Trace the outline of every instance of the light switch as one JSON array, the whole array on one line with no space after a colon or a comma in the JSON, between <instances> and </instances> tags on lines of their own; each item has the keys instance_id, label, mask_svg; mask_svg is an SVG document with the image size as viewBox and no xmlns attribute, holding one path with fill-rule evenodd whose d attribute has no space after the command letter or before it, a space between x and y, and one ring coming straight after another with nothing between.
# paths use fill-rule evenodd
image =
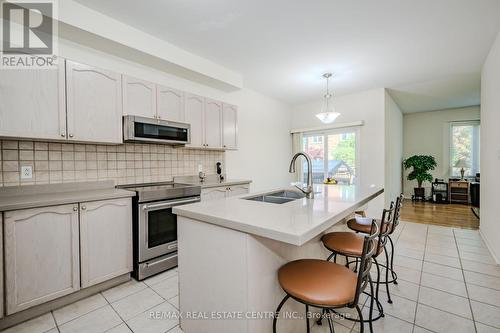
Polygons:
<instances>
[{"instance_id":1,"label":"light switch","mask_svg":"<svg viewBox=\"0 0 500 333\"><path fill-rule=\"evenodd\" d=\"M33 171L32 166L21 166L21 176L20 174L21 179L32 179L33 175Z\"/></svg>"}]
</instances>

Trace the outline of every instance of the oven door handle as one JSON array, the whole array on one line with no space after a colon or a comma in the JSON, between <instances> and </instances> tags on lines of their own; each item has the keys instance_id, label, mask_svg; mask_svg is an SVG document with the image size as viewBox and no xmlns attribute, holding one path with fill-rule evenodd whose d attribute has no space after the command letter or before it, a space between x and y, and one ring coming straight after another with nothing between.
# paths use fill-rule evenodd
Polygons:
<instances>
[{"instance_id":1,"label":"oven door handle","mask_svg":"<svg viewBox=\"0 0 500 333\"><path fill-rule=\"evenodd\" d=\"M193 199L179 200L175 201L162 203L152 204L148 204L144 205L142 209L145 211L156 209L168 208L179 205L191 203L199 202L201 198L195 198Z\"/></svg>"}]
</instances>

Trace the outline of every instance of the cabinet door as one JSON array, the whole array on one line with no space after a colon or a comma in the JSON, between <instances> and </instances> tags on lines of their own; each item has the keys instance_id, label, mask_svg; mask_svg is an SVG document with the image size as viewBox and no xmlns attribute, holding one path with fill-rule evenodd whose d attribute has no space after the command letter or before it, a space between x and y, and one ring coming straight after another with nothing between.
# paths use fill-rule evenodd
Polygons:
<instances>
[{"instance_id":1,"label":"cabinet door","mask_svg":"<svg viewBox=\"0 0 500 333\"><path fill-rule=\"evenodd\" d=\"M238 133L237 120L237 107L233 105L227 104L223 104L223 112L222 116L223 122L222 130L223 134L223 147L227 149L237 149L237 137Z\"/></svg>"},{"instance_id":2,"label":"cabinet door","mask_svg":"<svg viewBox=\"0 0 500 333\"><path fill-rule=\"evenodd\" d=\"M80 203L81 280L82 288L88 287L132 271L132 211L130 198L108 200Z\"/></svg>"},{"instance_id":3,"label":"cabinet door","mask_svg":"<svg viewBox=\"0 0 500 333\"><path fill-rule=\"evenodd\" d=\"M160 119L163 119L175 121L184 121L184 93L178 90L166 87L161 86L157 86L157 114Z\"/></svg>"},{"instance_id":4,"label":"cabinet door","mask_svg":"<svg viewBox=\"0 0 500 333\"><path fill-rule=\"evenodd\" d=\"M12 211L4 213L5 240L5 260L6 306L8 315L77 291L80 287L78 209L77 205L62 205L42 208Z\"/></svg>"},{"instance_id":5,"label":"cabinet door","mask_svg":"<svg viewBox=\"0 0 500 333\"><path fill-rule=\"evenodd\" d=\"M103 143L122 143L122 104L121 75L108 71L80 64L67 60L66 67L68 134L70 140L98 142Z\"/></svg>"},{"instance_id":6,"label":"cabinet door","mask_svg":"<svg viewBox=\"0 0 500 333\"><path fill-rule=\"evenodd\" d=\"M211 99L206 99L205 106L205 118L204 116L205 124L205 141L206 147L211 148L222 148L222 128L221 124L222 120L222 103Z\"/></svg>"},{"instance_id":7,"label":"cabinet door","mask_svg":"<svg viewBox=\"0 0 500 333\"><path fill-rule=\"evenodd\" d=\"M185 122L190 123L191 125L191 143L186 146L195 147L204 147L204 128L203 124L204 110L204 98L196 95L190 94L186 94L185 103Z\"/></svg>"},{"instance_id":8,"label":"cabinet door","mask_svg":"<svg viewBox=\"0 0 500 333\"><path fill-rule=\"evenodd\" d=\"M236 186L232 186L228 187L227 196L228 197L236 196L246 194L250 193L249 192L249 185L234 185Z\"/></svg>"},{"instance_id":9,"label":"cabinet door","mask_svg":"<svg viewBox=\"0 0 500 333\"><path fill-rule=\"evenodd\" d=\"M60 58L58 69L52 69L2 70L0 77L0 136L8 137L47 139L66 139L66 124L65 81L64 60Z\"/></svg>"},{"instance_id":10,"label":"cabinet door","mask_svg":"<svg viewBox=\"0 0 500 333\"><path fill-rule=\"evenodd\" d=\"M155 84L130 77L124 75L122 78L123 80L123 115L132 115L152 118L156 117L156 86Z\"/></svg>"},{"instance_id":11,"label":"cabinet door","mask_svg":"<svg viewBox=\"0 0 500 333\"><path fill-rule=\"evenodd\" d=\"M226 197L226 187L214 187L216 188L211 188L203 189L201 193L201 200L204 201L212 200L221 199Z\"/></svg>"}]
</instances>

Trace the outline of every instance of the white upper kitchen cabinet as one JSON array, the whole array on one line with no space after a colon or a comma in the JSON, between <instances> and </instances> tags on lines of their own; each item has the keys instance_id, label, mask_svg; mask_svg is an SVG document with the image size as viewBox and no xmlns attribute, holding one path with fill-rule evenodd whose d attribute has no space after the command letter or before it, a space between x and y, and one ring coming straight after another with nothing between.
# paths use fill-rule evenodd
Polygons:
<instances>
[{"instance_id":1,"label":"white upper kitchen cabinet","mask_svg":"<svg viewBox=\"0 0 500 333\"><path fill-rule=\"evenodd\" d=\"M190 123L191 125L191 142L187 147L205 147L204 136L204 114L205 102L203 97L197 95L191 94L186 94L185 99L185 122Z\"/></svg>"},{"instance_id":2,"label":"white upper kitchen cabinet","mask_svg":"<svg viewBox=\"0 0 500 333\"><path fill-rule=\"evenodd\" d=\"M80 225L81 269L81 281L82 289L127 273L132 272L132 211L130 198L117 199L80 203Z\"/></svg>"},{"instance_id":3,"label":"white upper kitchen cabinet","mask_svg":"<svg viewBox=\"0 0 500 333\"><path fill-rule=\"evenodd\" d=\"M123 87L123 115L132 115L152 118L156 117L156 85L152 83L124 75L122 76Z\"/></svg>"},{"instance_id":4,"label":"white upper kitchen cabinet","mask_svg":"<svg viewBox=\"0 0 500 333\"><path fill-rule=\"evenodd\" d=\"M175 121L184 121L184 93L181 91L175 89L157 85L156 93L157 99L157 115L159 119Z\"/></svg>"},{"instance_id":5,"label":"white upper kitchen cabinet","mask_svg":"<svg viewBox=\"0 0 500 333\"><path fill-rule=\"evenodd\" d=\"M80 289L79 248L78 205L73 204L4 212L4 230L5 236L4 251L5 259L6 309L7 315L15 313L74 292Z\"/></svg>"},{"instance_id":6,"label":"white upper kitchen cabinet","mask_svg":"<svg viewBox=\"0 0 500 333\"><path fill-rule=\"evenodd\" d=\"M6 137L49 139L66 139L66 127L65 80L64 60L59 58L59 66L54 69L36 69L2 70L0 76L0 136Z\"/></svg>"},{"instance_id":7,"label":"white upper kitchen cabinet","mask_svg":"<svg viewBox=\"0 0 500 333\"><path fill-rule=\"evenodd\" d=\"M224 103L222 111L222 122L223 144L223 148L228 149L237 149L237 137L238 133L237 118L237 108L236 106Z\"/></svg>"},{"instance_id":8,"label":"white upper kitchen cabinet","mask_svg":"<svg viewBox=\"0 0 500 333\"><path fill-rule=\"evenodd\" d=\"M205 113L204 120L205 132L205 146L208 148L222 148L222 125L221 127L222 119L222 104L221 102L209 99L205 99Z\"/></svg>"},{"instance_id":9,"label":"white upper kitchen cabinet","mask_svg":"<svg viewBox=\"0 0 500 333\"><path fill-rule=\"evenodd\" d=\"M78 141L85 141L105 143L122 143L122 100L121 75L110 71L99 69L67 60L66 63L66 90L68 133L68 139Z\"/></svg>"}]
</instances>

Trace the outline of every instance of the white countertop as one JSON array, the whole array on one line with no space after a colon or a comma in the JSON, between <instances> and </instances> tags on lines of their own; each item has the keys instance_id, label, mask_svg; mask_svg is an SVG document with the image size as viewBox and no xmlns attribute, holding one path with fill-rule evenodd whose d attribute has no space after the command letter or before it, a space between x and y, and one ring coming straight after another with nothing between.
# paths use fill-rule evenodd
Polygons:
<instances>
[{"instance_id":1,"label":"white countertop","mask_svg":"<svg viewBox=\"0 0 500 333\"><path fill-rule=\"evenodd\" d=\"M201 182L198 176L180 176L174 177L174 182L190 184L201 186L202 189L207 188L221 187L228 186L243 185L252 183L252 180L238 179L226 179L225 176L223 181L220 181L218 175L207 175L205 181Z\"/></svg>"},{"instance_id":2,"label":"white countertop","mask_svg":"<svg viewBox=\"0 0 500 333\"><path fill-rule=\"evenodd\" d=\"M336 185L314 185L315 199L299 199L283 204L276 204L242 199L261 194L265 194L285 189L277 189L270 191L248 194L237 197L209 201L174 207L173 212L178 215L267 238L299 246L304 244L347 216L379 195L383 193L383 188ZM286 189L293 190L294 186Z\"/></svg>"},{"instance_id":3,"label":"white countertop","mask_svg":"<svg viewBox=\"0 0 500 333\"><path fill-rule=\"evenodd\" d=\"M7 187L0 187L0 212L4 211L24 209L76 203L81 202L103 200L136 196L134 192L121 189L116 189L113 181L102 181L100 182L66 183L62 184L34 185Z\"/></svg>"}]
</instances>

